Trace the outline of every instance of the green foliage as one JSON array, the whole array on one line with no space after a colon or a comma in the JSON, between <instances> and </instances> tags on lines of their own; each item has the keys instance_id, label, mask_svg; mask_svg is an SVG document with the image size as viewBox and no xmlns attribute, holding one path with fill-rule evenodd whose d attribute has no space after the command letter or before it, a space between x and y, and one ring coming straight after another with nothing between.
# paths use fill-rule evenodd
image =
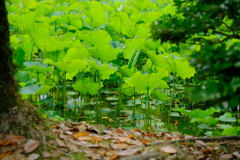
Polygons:
<instances>
[{"instance_id":1,"label":"green foliage","mask_svg":"<svg viewBox=\"0 0 240 160\"><path fill-rule=\"evenodd\" d=\"M90 1L81 1L73 0L69 1L55 0L30 1L22 0L8 2L9 19L11 31L11 44L16 54L15 61L20 66L16 76L21 87L20 91L24 98L29 98L30 101L39 105L43 114L47 117L60 119L83 120L99 123L107 121L113 126L122 126L126 127L126 123L130 124L129 128L137 127L149 130L149 126L166 127L171 130L170 122L175 118L179 118L175 112L171 113L172 108L185 105L186 109L180 108L175 110L195 119L193 124L201 123L214 125L221 122L230 124L220 124L219 131L239 122L228 114L219 117L218 119L214 118L214 113L219 111L209 107L219 103L223 106L229 106L233 109L239 102L239 77L238 73L239 67L239 14L235 14L239 8L239 2L235 0L225 1L185 1L175 0L165 1L152 0ZM207 103L207 110L195 109L200 106L202 101L210 101L215 103ZM182 91L189 87L193 94L184 97ZM191 61L194 66L190 66L190 56L194 57ZM194 90L190 86L198 86ZM51 102L45 103L50 97ZM225 134L230 133L226 129ZM189 120L185 122L192 124ZM237 133L237 129L232 132Z\"/></svg>"}]
</instances>

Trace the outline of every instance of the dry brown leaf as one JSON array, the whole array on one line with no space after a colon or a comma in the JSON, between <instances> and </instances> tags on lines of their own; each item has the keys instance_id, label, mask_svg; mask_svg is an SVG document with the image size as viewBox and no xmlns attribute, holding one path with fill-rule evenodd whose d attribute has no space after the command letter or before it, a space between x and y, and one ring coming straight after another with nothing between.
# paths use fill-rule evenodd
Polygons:
<instances>
[{"instance_id":1,"label":"dry brown leaf","mask_svg":"<svg viewBox=\"0 0 240 160\"><path fill-rule=\"evenodd\" d=\"M54 129L52 128L57 128L57 125L52 125L51 128Z\"/></svg>"},{"instance_id":2,"label":"dry brown leaf","mask_svg":"<svg viewBox=\"0 0 240 160\"><path fill-rule=\"evenodd\" d=\"M7 156L13 153L11 152L13 151L11 151L4 153L0 154L0 159L2 159L2 158Z\"/></svg>"},{"instance_id":3,"label":"dry brown leaf","mask_svg":"<svg viewBox=\"0 0 240 160\"><path fill-rule=\"evenodd\" d=\"M31 140L32 139L28 140L26 144L24 146L24 152L26 153L30 153L35 150L40 146L40 142L39 141Z\"/></svg>"},{"instance_id":4,"label":"dry brown leaf","mask_svg":"<svg viewBox=\"0 0 240 160\"><path fill-rule=\"evenodd\" d=\"M166 147L160 147L160 150L166 153L168 153L172 154L177 153L177 150L169 146L164 146Z\"/></svg>"},{"instance_id":5,"label":"dry brown leaf","mask_svg":"<svg viewBox=\"0 0 240 160\"><path fill-rule=\"evenodd\" d=\"M91 157L91 159L102 159L101 155L96 153L92 150L88 149L83 149L83 150L86 154L87 157Z\"/></svg>"},{"instance_id":6,"label":"dry brown leaf","mask_svg":"<svg viewBox=\"0 0 240 160\"><path fill-rule=\"evenodd\" d=\"M68 143L66 145L70 151L74 152L75 153L79 151L76 145Z\"/></svg>"},{"instance_id":7,"label":"dry brown leaf","mask_svg":"<svg viewBox=\"0 0 240 160\"><path fill-rule=\"evenodd\" d=\"M115 130L115 132L116 134L121 135L125 135L124 131L118 128Z\"/></svg>"},{"instance_id":8,"label":"dry brown leaf","mask_svg":"<svg viewBox=\"0 0 240 160\"><path fill-rule=\"evenodd\" d=\"M83 141L71 141L72 143L78 145L79 146L83 146L89 144L87 142Z\"/></svg>"},{"instance_id":9,"label":"dry brown leaf","mask_svg":"<svg viewBox=\"0 0 240 160\"><path fill-rule=\"evenodd\" d=\"M65 143L59 139L55 139L57 143L60 147L65 147Z\"/></svg>"},{"instance_id":10,"label":"dry brown leaf","mask_svg":"<svg viewBox=\"0 0 240 160\"><path fill-rule=\"evenodd\" d=\"M64 124L65 123L61 123L57 126L60 127L61 130L65 131L69 130L69 127Z\"/></svg>"},{"instance_id":11,"label":"dry brown leaf","mask_svg":"<svg viewBox=\"0 0 240 160\"><path fill-rule=\"evenodd\" d=\"M11 141L7 140L0 139L0 146L5 146L11 144Z\"/></svg>"},{"instance_id":12,"label":"dry brown leaf","mask_svg":"<svg viewBox=\"0 0 240 160\"><path fill-rule=\"evenodd\" d=\"M86 132L87 128L85 125L86 124L83 124L75 126L75 129L78 129L79 132Z\"/></svg>"},{"instance_id":13,"label":"dry brown leaf","mask_svg":"<svg viewBox=\"0 0 240 160\"><path fill-rule=\"evenodd\" d=\"M224 155L223 155L219 158L224 159L231 159L235 157L231 154L226 154Z\"/></svg>"},{"instance_id":14,"label":"dry brown leaf","mask_svg":"<svg viewBox=\"0 0 240 160\"><path fill-rule=\"evenodd\" d=\"M93 141L103 141L103 139L99 137L93 136L83 136L85 137L80 137L78 138L79 140L88 141L88 140Z\"/></svg>"},{"instance_id":15,"label":"dry brown leaf","mask_svg":"<svg viewBox=\"0 0 240 160\"><path fill-rule=\"evenodd\" d=\"M131 140L131 138L125 137L119 137L117 138L121 141L119 142L130 142Z\"/></svg>"},{"instance_id":16,"label":"dry brown leaf","mask_svg":"<svg viewBox=\"0 0 240 160\"><path fill-rule=\"evenodd\" d=\"M128 145L124 143L117 144L111 143L110 145L113 149L117 149L118 151L118 149L122 150L123 149L127 149L129 145Z\"/></svg>"},{"instance_id":17,"label":"dry brown leaf","mask_svg":"<svg viewBox=\"0 0 240 160\"><path fill-rule=\"evenodd\" d=\"M200 140L196 140L195 142L197 146L204 147L208 146L207 145L206 143Z\"/></svg>"},{"instance_id":18,"label":"dry brown leaf","mask_svg":"<svg viewBox=\"0 0 240 160\"><path fill-rule=\"evenodd\" d=\"M28 157L28 160L35 160L39 158L41 156L38 154L32 153L34 154L30 154Z\"/></svg>"},{"instance_id":19,"label":"dry brown leaf","mask_svg":"<svg viewBox=\"0 0 240 160\"><path fill-rule=\"evenodd\" d=\"M87 136L91 133L88 132L82 132L74 134L74 137L77 138Z\"/></svg>"},{"instance_id":20,"label":"dry brown leaf","mask_svg":"<svg viewBox=\"0 0 240 160\"><path fill-rule=\"evenodd\" d=\"M26 140L26 138L22 136L14 135L6 135L4 139L7 140L11 141L12 142L18 142L24 140Z\"/></svg>"},{"instance_id":21,"label":"dry brown leaf","mask_svg":"<svg viewBox=\"0 0 240 160\"><path fill-rule=\"evenodd\" d=\"M118 154L120 156L128 156L136 154L139 150L138 148L131 148L123 151L119 151Z\"/></svg>"},{"instance_id":22,"label":"dry brown leaf","mask_svg":"<svg viewBox=\"0 0 240 160\"><path fill-rule=\"evenodd\" d=\"M201 151L206 154L210 153L215 149L211 148L206 148Z\"/></svg>"},{"instance_id":23,"label":"dry brown leaf","mask_svg":"<svg viewBox=\"0 0 240 160\"><path fill-rule=\"evenodd\" d=\"M111 160L113 160L119 157L117 156L119 155L115 155L111 157Z\"/></svg>"},{"instance_id":24,"label":"dry brown leaf","mask_svg":"<svg viewBox=\"0 0 240 160\"><path fill-rule=\"evenodd\" d=\"M150 143L150 141L143 139L139 139L144 145L145 143L145 145Z\"/></svg>"},{"instance_id":25,"label":"dry brown leaf","mask_svg":"<svg viewBox=\"0 0 240 160\"><path fill-rule=\"evenodd\" d=\"M1 148L0 153L4 153L8 152L13 151L18 148L16 147L18 146L4 146L2 147Z\"/></svg>"},{"instance_id":26,"label":"dry brown leaf","mask_svg":"<svg viewBox=\"0 0 240 160\"><path fill-rule=\"evenodd\" d=\"M50 158L51 157L51 153L47 152L42 152L42 156L45 158Z\"/></svg>"},{"instance_id":27,"label":"dry brown leaf","mask_svg":"<svg viewBox=\"0 0 240 160\"><path fill-rule=\"evenodd\" d=\"M131 134L127 137L129 138L133 138L136 137L132 134Z\"/></svg>"}]
</instances>

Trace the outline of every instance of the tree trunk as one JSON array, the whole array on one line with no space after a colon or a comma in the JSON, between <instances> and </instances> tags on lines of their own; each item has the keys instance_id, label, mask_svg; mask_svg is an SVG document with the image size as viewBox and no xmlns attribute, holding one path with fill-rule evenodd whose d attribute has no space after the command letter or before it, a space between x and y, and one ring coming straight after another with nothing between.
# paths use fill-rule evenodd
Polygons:
<instances>
[{"instance_id":1,"label":"tree trunk","mask_svg":"<svg viewBox=\"0 0 240 160\"><path fill-rule=\"evenodd\" d=\"M13 63L13 52L10 45L10 36L9 25L7 17L7 11L5 3L5 0L0 0L0 132L7 133L11 132L15 134L22 135L30 137L39 137L41 134L43 128L38 128L42 125L39 126L38 123L40 124L42 123L42 119L40 115L35 108L26 101L22 100L18 92L19 88L17 84L14 76L15 66Z\"/></svg>"}]
</instances>

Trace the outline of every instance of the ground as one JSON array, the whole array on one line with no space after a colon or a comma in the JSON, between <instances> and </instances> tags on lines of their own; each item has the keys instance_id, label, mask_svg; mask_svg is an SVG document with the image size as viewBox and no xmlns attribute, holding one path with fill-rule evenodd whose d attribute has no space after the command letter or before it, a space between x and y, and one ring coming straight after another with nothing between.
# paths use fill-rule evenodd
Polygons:
<instances>
[{"instance_id":1,"label":"ground","mask_svg":"<svg viewBox=\"0 0 240 160\"><path fill-rule=\"evenodd\" d=\"M9 135L0 134L0 159L4 160L23 159L29 160L44 159L74 160L83 159L102 159L111 160L115 159L132 160L139 160L176 159L198 160L203 159L240 159L240 136L235 136L215 137L211 138L207 137L197 137L186 135L180 135L168 132L167 133L159 132L144 132L138 129L126 130L122 128L111 128L100 125L91 125L85 122L81 122L77 123L73 122L57 122L49 121L51 128L51 132L46 132L46 135L39 140L30 139L18 135L8 134Z\"/></svg>"}]
</instances>

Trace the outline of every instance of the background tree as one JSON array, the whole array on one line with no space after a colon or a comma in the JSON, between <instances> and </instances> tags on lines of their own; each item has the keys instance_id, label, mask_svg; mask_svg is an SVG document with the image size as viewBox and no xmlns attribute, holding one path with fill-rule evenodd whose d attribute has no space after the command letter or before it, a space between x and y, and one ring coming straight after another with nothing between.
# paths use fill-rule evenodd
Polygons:
<instances>
[{"instance_id":1,"label":"background tree","mask_svg":"<svg viewBox=\"0 0 240 160\"><path fill-rule=\"evenodd\" d=\"M0 66L0 132L7 133L11 132L15 134L28 136L29 137L38 137L41 135L43 128L42 124L43 120L37 110L26 101L22 100L18 92L18 86L14 77L14 72L16 68L13 63L13 51L11 50L10 39L9 25L7 17L7 12L5 4L5 0L0 0L0 41L0 61L1 59Z\"/></svg>"},{"instance_id":2,"label":"background tree","mask_svg":"<svg viewBox=\"0 0 240 160\"><path fill-rule=\"evenodd\" d=\"M160 17L157 22L153 23L151 31L154 39L160 39L163 41L170 41L178 44L178 50L181 50L181 46L188 47L198 46L200 49L193 51L191 63L203 73L215 76L218 78L207 82L207 84L203 86L195 87L192 91L190 95L193 100L211 102L208 104L220 104L225 110L229 110L231 108L236 108L240 102L240 77L239 73L240 67L240 0L190 0L186 1L178 0L173 0L178 9L178 16L173 17L170 15L164 15L164 17Z\"/></svg>"}]
</instances>

